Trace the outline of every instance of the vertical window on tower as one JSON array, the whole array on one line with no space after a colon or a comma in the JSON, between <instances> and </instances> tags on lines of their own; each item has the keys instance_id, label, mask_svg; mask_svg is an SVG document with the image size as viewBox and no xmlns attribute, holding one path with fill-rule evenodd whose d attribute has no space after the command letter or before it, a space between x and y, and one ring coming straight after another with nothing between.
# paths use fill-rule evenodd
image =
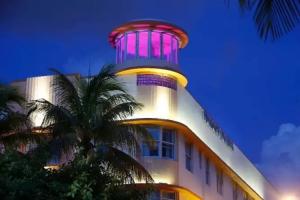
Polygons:
<instances>
[{"instance_id":1,"label":"vertical window on tower","mask_svg":"<svg viewBox=\"0 0 300 200\"><path fill-rule=\"evenodd\" d=\"M178 41L177 39L173 37L172 40L172 63L178 64Z\"/></svg>"},{"instance_id":2,"label":"vertical window on tower","mask_svg":"<svg viewBox=\"0 0 300 200\"><path fill-rule=\"evenodd\" d=\"M140 31L142 32L139 32L138 49L138 56L141 58L147 58L148 56L148 46L149 36L149 32L144 31Z\"/></svg>"},{"instance_id":3,"label":"vertical window on tower","mask_svg":"<svg viewBox=\"0 0 300 200\"><path fill-rule=\"evenodd\" d=\"M154 58L160 59L161 45L160 35L162 35L158 32L151 32L151 57Z\"/></svg>"},{"instance_id":4,"label":"vertical window on tower","mask_svg":"<svg viewBox=\"0 0 300 200\"><path fill-rule=\"evenodd\" d=\"M127 33L127 52L126 59L132 59L136 57L136 33L134 32L130 33Z\"/></svg>"},{"instance_id":5,"label":"vertical window on tower","mask_svg":"<svg viewBox=\"0 0 300 200\"><path fill-rule=\"evenodd\" d=\"M166 60L168 62L172 62L171 57L172 53L171 55L172 47L172 39L171 35L167 34L163 34L163 43L162 48L163 46L163 52L162 56L163 60Z\"/></svg>"},{"instance_id":6,"label":"vertical window on tower","mask_svg":"<svg viewBox=\"0 0 300 200\"><path fill-rule=\"evenodd\" d=\"M191 173L192 171L192 151L193 153L192 149L193 147L191 143L187 142L185 144L185 161L186 169L190 171Z\"/></svg>"},{"instance_id":7,"label":"vertical window on tower","mask_svg":"<svg viewBox=\"0 0 300 200\"><path fill-rule=\"evenodd\" d=\"M205 180L207 185L210 185L210 163L209 158L206 157L205 162Z\"/></svg>"},{"instance_id":8,"label":"vertical window on tower","mask_svg":"<svg viewBox=\"0 0 300 200\"><path fill-rule=\"evenodd\" d=\"M121 63L120 58L120 40L121 39L117 38L116 43L116 62L117 64Z\"/></svg>"},{"instance_id":9,"label":"vertical window on tower","mask_svg":"<svg viewBox=\"0 0 300 200\"><path fill-rule=\"evenodd\" d=\"M147 128L148 131L151 135L153 139L153 141L146 141L144 142L142 147L143 151L143 156L159 156L160 137L160 128L158 127L150 127L152 128Z\"/></svg>"},{"instance_id":10,"label":"vertical window on tower","mask_svg":"<svg viewBox=\"0 0 300 200\"><path fill-rule=\"evenodd\" d=\"M216 178L217 188L217 192L222 195L223 193L223 172L221 171L222 170L216 169Z\"/></svg>"},{"instance_id":11,"label":"vertical window on tower","mask_svg":"<svg viewBox=\"0 0 300 200\"><path fill-rule=\"evenodd\" d=\"M166 158L175 159L175 131L172 129L163 129L162 134L162 157Z\"/></svg>"},{"instance_id":12,"label":"vertical window on tower","mask_svg":"<svg viewBox=\"0 0 300 200\"><path fill-rule=\"evenodd\" d=\"M120 63L123 63L125 60L125 38L123 35L120 39L120 55L119 53L120 59Z\"/></svg>"}]
</instances>

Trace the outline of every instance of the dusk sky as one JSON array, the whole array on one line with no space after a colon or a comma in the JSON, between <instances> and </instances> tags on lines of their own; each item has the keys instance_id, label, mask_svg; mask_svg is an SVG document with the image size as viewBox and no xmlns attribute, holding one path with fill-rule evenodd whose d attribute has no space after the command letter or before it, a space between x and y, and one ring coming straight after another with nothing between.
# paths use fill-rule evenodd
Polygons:
<instances>
[{"instance_id":1,"label":"dusk sky","mask_svg":"<svg viewBox=\"0 0 300 200\"><path fill-rule=\"evenodd\" d=\"M231 1L229 6L222 1L200 0L103 0L99 1L93 0L86 1L80 0L0 0L0 81L8 83L14 80L49 74L49 68L56 68L64 72L87 74L90 66L92 73L96 73L103 64L115 63L114 49L108 44L108 34L114 27L131 20L143 18L150 18L166 20L183 28L188 32L190 40L186 48L180 51L180 63L181 69L189 79L188 89L193 95L230 137L275 185L281 185L290 189L292 185L300 187L300 174L290 172L300 171L300 37L300 25L293 32L274 42L265 42L259 38L252 20L251 13L242 14L236 5L237 1Z\"/></svg>"}]
</instances>

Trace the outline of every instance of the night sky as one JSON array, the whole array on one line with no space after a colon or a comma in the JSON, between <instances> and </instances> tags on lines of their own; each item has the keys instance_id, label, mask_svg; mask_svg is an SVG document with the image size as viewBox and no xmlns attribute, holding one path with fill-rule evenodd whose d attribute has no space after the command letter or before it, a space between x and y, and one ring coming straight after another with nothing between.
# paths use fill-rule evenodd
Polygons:
<instances>
[{"instance_id":1,"label":"night sky","mask_svg":"<svg viewBox=\"0 0 300 200\"><path fill-rule=\"evenodd\" d=\"M114 62L114 51L108 43L108 34L114 27L130 20L143 18L162 19L178 25L188 32L190 41L186 48L180 51L180 67L189 79L188 89L193 95L232 139L244 152L268 177L276 185L281 185L286 188L296 184L300 185L300 175L290 173L300 170L300 96L300 25L294 31L275 42L265 42L259 38L252 20L251 13L242 14L238 8L235 1L231 1L229 6L222 1L200 0L151 0L147 1L137 0L91 0L87 1L81 0L0 0L0 81L7 83L18 79L49 74L49 68L56 68L67 73L79 72L86 75L90 66L92 73L96 73L102 65Z\"/></svg>"}]
</instances>

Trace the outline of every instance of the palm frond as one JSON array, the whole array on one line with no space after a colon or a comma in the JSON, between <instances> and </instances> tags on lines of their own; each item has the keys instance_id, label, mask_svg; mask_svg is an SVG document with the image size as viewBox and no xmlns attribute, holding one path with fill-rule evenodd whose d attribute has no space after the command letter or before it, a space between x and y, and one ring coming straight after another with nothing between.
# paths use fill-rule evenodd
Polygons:
<instances>
[{"instance_id":1,"label":"palm frond","mask_svg":"<svg viewBox=\"0 0 300 200\"><path fill-rule=\"evenodd\" d=\"M129 155L113 147L107 146L101 146L103 147L99 148L98 155L101 160L106 164L108 170L120 177L128 183L135 183L135 180L141 181L145 181L146 183L150 183L154 182L151 176L145 168L136 160Z\"/></svg>"},{"instance_id":2,"label":"palm frond","mask_svg":"<svg viewBox=\"0 0 300 200\"><path fill-rule=\"evenodd\" d=\"M253 16L257 29L257 31L260 37L266 40L270 38L273 40L275 40L281 37L291 31L296 27L300 20L300 0L239 0L240 7L244 10L245 9L250 9L254 8L254 16Z\"/></svg>"},{"instance_id":3,"label":"palm frond","mask_svg":"<svg viewBox=\"0 0 300 200\"><path fill-rule=\"evenodd\" d=\"M67 108L70 107L70 111L77 113L77 114L81 112L81 104L80 97L78 93L78 89L80 82L80 77L74 76L71 81L67 76L63 74L59 71L55 69L50 70L56 74L53 85L55 93L55 96L58 102L56 103Z\"/></svg>"},{"instance_id":4,"label":"palm frond","mask_svg":"<svg viewBox=\"0 0 300 200\"><path fill-rule=\"evenodd\" d=\"M22 106L25 100L25 99L19 92L15 87L2 84L0 84L0 110L7 109L8 109L11 103L16 104L20 106Z\"/></svg>"}]
</instances>

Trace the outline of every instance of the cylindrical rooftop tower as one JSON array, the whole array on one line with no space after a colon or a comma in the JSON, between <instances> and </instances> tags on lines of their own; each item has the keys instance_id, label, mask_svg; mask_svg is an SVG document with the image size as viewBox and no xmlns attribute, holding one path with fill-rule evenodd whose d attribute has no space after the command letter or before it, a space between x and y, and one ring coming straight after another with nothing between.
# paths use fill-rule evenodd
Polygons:
<instances>
[{"instance_id":1,"label":"cylindrical rooftop tower","mask_svg":"<svg viewBox=\"0 0 300 200\"><path fill-rule=\"evenodd\" d=\"M184 48L188 42L188 37L186 32L182 29L176 26L166 22L153 20L140 20L138 21L133 21L122 25L114 29L109 36L109 41L116 50L116 57L117 73L121 75L124 74L130 74L134 73L139 74L155 74L162 75L175 80L184 87L187 85L187 80L180 70L178 56L180 48Z\"/></svg>"}]
</instances>

